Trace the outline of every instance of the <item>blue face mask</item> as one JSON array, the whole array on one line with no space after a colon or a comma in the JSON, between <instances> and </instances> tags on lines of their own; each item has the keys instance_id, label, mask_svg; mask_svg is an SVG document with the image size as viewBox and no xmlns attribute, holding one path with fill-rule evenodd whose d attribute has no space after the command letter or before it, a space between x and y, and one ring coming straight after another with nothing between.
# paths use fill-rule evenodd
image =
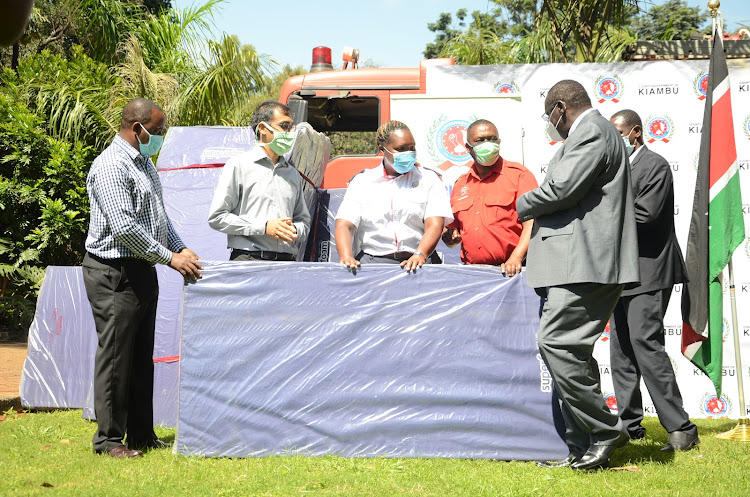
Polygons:
<instances>
[{"instance_id":1,"label":"blue face mask","mask_svg":"<svg viewBox=\"0 0 750 497\"><path fill-rule=\"evenodd\" d=\"M160 149L163 143L164 137L163 135L151 135L141 123L140 125L141 127L146 133L149 137L149 141L145 144L141 142L137 134L136 137L139 143L139 147L141 155L148 157L155 155Z\"/></svg>"},{"instance_id":2,"label":"blue face mask","mask_svg":"<svg viewBox=\"0 0 750 497\"><path fill-rule=\"evenodd\" d=\"M388 151L393 154L393 166L394 170L400 174L405 174L412 170L416 162L416 151L392 152Z\"/></svg>"}]
</instances>

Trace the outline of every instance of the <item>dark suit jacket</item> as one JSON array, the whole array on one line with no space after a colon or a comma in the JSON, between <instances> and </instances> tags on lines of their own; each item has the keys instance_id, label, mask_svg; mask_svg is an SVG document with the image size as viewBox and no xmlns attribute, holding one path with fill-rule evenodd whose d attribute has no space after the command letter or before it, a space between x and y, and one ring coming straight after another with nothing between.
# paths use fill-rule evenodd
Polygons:
<instances>
[{"instance_id":1,"label":"dark suit jacket","mask_svg":"<svg viewBox=\"0 0 750 497\"><path fill-rule=\"evenodd\" d=\"M623 290L622 295L627 296L669 288L675 284L683 282L685 271L685 263L676 237L674 225L674 193L672 172L668 163L663 157L643 146L631 163L631 183L633 188L638 238L639 254L640 286Z\"/></svg>"}]
</instances>

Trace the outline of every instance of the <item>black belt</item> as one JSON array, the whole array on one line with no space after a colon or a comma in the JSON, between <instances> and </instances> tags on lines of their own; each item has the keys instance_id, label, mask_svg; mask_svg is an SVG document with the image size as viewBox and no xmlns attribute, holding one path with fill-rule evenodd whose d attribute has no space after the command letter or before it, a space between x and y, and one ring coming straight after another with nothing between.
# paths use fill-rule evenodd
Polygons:
<instances>
[{"instance_id":1,"label":"black belt","mask_svg":"<svg viewBox=\"0 0 750 497\"><path fill-rule=\"evenodd\" d=\"M91 253L87 252L88 257L95 261L108 266L113 267L121 267L127 265L140 265L146 267L153 267L153 264L143 259L130 257L107 259L102 258Z\"/></svg>"},{"instance_id":2,"label":"black belt","mask_svg":"<svg viewBox=\"0 0 750 497\"><path fill-rule=\"evenodd\" d=\"M288 253L284 253L272 251L249 251L241 249L232 249L233 253L246 254L258 259L276 261L296 261L296 257L292 254Z\"/></svg>"}]
</instances>

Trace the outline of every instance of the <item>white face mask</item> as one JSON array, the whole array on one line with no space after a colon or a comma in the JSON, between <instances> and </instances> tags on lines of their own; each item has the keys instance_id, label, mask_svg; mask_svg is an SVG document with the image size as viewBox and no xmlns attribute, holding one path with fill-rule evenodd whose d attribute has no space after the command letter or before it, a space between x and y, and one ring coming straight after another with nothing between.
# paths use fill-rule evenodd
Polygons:
<instances>
[{"instance_id":1,"label":"white face mask","mask_svg":"<svg viewBox=\"0 0 750 497\"><path fill-rule=\"evenodd\" d=\"M555 142L560 142L565 140L560 134L557 128L562 117L562 113L558 119L556 124L552 124L552 120L548 120L546 126L546 131L551 140Z\"/></svg>"}]
</instances>

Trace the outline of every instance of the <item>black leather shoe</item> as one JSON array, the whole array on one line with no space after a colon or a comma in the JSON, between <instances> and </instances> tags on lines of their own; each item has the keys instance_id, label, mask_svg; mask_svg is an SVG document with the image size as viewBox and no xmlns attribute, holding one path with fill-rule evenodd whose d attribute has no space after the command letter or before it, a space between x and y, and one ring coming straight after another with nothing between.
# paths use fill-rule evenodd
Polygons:
<instances>
[{"instance_id":1,"label":"black leather shoe","mask_svg":"<svg viewBox=\"0 0 750 497\"><path fill-rule=\"evenodd\" d=\"M641 426L638 426L637 428L631 431L629 429L628 433L631 440L637 440L645 438L646 434L646 429Z\"/></svg>"},{"instance_id":2,"label":"black leather shoe","mask_svg":"<svg viewBox=\"0 0 750 497\"><path fill-rule=\"evenodd\" d=\"M540 467L548 469L570 467L572 463L577 461L582 457L571 453L565 458L560 460L546 461L536 461L536 465Z\"/></svg>"},{"instance_id":3,"label":"black leather shoe","mask_svg":"<svg viewBox=\"0 0 750 497\"><path fill-rule=\"evenodd\" d=\"M597 444L592 444L584 455L577 461L572 463L570 467L575 470L590 470L604 468L608 467L609 463L609 459L613 451L617 448L625 445L629 442L629 437L627 433L623 432L614 443L609 445Z\"/></svg>"},{"instance_id":4,"label":"black leather shoe","mask_svg":"<svg viewBox=\"0 0 750 497\"><path fill-rule=\"evenodd\" d=\"M664 447L659 450L665 452L676 451L686 451L692 449L700 443L697 433L692 433L681 431L670 432L668 440Z\"/></svg>"},{"instance_id":5,"label":"black leather shoe","mask_svg":"<svg viewBox=\"0 0 750 497\"><path fill-rule=\"evenodd\" d=\"M161 449L172 448L172 444L167 443L157 438L146 442L141 442L141 443L128 441L128 448L133 449L144 451L155 449Z\"/></svg>"}]
</instances>

